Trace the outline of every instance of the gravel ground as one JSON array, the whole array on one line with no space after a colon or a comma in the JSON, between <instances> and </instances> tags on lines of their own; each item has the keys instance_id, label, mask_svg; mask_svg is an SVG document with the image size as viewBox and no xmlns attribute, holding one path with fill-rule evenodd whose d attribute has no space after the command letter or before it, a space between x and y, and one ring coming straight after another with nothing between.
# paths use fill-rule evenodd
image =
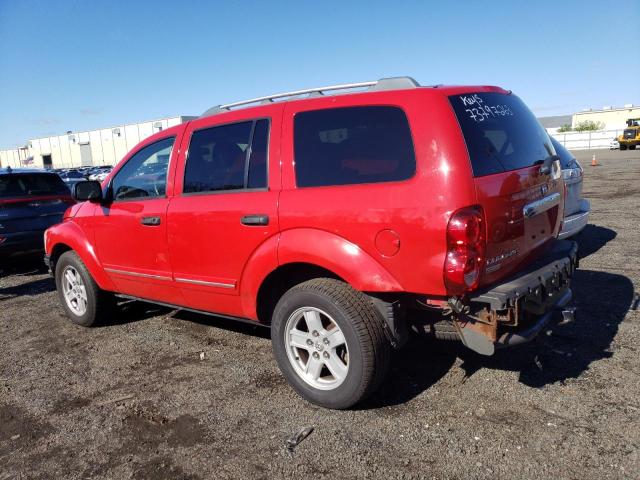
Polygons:
<instances>
[{"instance_id":1,"label":"gravel ground","mask_svg":"<svg viewBox=\"0 0 640 480\"><path fill-rule=\"evenodd\" d=\"M23 268L0 277L0 480L18 478L297 478L308 476L320 478L640 478L640 381L638 296L640 247L640 151L597 151L600 167L589 167L592 152L576 152L585 167L585 196L592 200L592 222L578 238L583 258L573 283L579 319L532 344L484 358L453 345L417 339L395 356L391 374L378 395L351 411L329 411L312 406L295 395L282 378L273 359L267 330L222 319L168 310L137 302L126 303L112 324L95 330L76 327L66 320L49 276ZM287 438L308 425L316 429L290 453L285 446Z\"/></svg>"}]
</instances>

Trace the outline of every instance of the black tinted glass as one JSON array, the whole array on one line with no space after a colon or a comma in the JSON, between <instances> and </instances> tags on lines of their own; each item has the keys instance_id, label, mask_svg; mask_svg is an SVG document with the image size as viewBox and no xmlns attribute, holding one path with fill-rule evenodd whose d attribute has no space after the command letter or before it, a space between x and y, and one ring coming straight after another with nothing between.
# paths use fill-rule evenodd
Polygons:
<instances>
[{"instance_id":1,"label":"black tinted glass","mask_svg":"<svg viewBox=\"0 0 640 480\"><path fill-rule=\"evenodd\" d=\"M35 195L71 195L68 188L57 174L37 173L12 173L14 174L0 175L0 198L24 197Z\"/></svg>"},{"instance_id":2,"label":"black tinted glass","mask_svg":"<svg viewBox=\"0 0 640 480\"><path fill-rule=\"evenodd\" d=\"M66 178L84 178L84 177L81 172L73 171L71 172L66 172L65 174L61 175Z\"/></svg>"},{"instance_id":3,"label":"black tinted glass","mask_svg":"<svg viewBox=\"0 0 640 480\"><path fill-rule=\"evenodd\" d=\"M269 124L267 120L259 120L255 125L250 154L248 175L247 188L265 188L267 185L267 154L268 140Z\"/></svg>"},{"instance_id":4,"label":"black tinted glass","mask_svg":"<svg viewBox=\"0 0 640 480\"><path fill-rule=\"evenodd\" d=\"M166 192L166 180L168 165L174 138L171 137L146 146L132 156L118 172L111 183L114 200L125 200L150 198L164 196Z\"/></svg>"},{"instance_id":5,"label":"black tinted glass","mask_svg":"<svg viewBox=\"0 0 640 480\"><path fill-rule=\"evenodd\" d=\"M296 113L294 129L296 179L298 187L355 184L396 181L408 179L414 175L416 164L410 130L406 116L401 109L394 107L373 106L330 109Z\"/></svg>"},{"instance_id":6,"label":"black tinted glass","mask_svg":"<svg viewBox=\"0 0 640 480\"><path fill-rule=\"evenodd\" d=\"M464 136L471 161L474 176L478 177L523 168L542 162L555 153L548 134L523 102L517 96L491 92L450 96L449 98L457 117Z\"/></svg>"},{"instance_id":7,"label":"black tinted glass","mask_svg":"<svg viewBox=\"0 0 640 480\"><path fill-rule=\"evenodd\" d=\"M186 165L184 183L184 193L240 189L244 188L244 176L246 156L253 122L246 122L216 127L195 131L191 138Z\"/></svg>"}]
</instances>

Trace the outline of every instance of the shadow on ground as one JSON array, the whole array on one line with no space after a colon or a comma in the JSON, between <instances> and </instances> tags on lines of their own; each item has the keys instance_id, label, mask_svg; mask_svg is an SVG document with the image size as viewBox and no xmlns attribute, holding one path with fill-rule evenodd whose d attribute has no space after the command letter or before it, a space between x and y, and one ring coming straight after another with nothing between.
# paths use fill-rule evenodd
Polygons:
<instances>
[{"instance_id":1,"label":"shadow on ground","mask_svg":"<svg viewBox=\"0 0 640 480\"><path fill-rule=\"evenodd\" d=\"M577 235L571 239L577 241L579 246L578 253L580 258L585 258L595 253L606 245L610 241L616 238L617 234L615 231L608 228L590 224L589 224Z\"/></svg>"},{"instance_id":2,"label":"shadow on ground","mask_svg":"<svg viewBox=\"0 0 640 480\"><path fill-rule=\"evenodd\" d=\"M106 328L118 325L122 325L139 321L161 315L165 315L171 312L171 308L166 307L151 303L135 300L130 300L119 300L115 311L110 320L105 323L98 325L98 328Z\"/></svg>"},{"instance_id":3,"label":"shadow on ground","mask_svg":"<svg viewBox=\"0 0 640 480\"><path fill-rule=\"evenodd\" d=\"M47 273L47 269L40 257L27 257L17 261L0 265L0 301L20 296L35 296L55 290L55 284L52 278L48 276L43 278L36 279L28 282L10 286L2 286L8 283L8 277L28 277Z\"/></svg>"},{"instance_id":4,"label":"shadow on ground","mask_svg":"<svg viewBox=\"0 0 640 480\"><path fill-rule=\"evenodd\" d=\"M270 338L270 331L268 327L251 321L240 321L240 319L233 319L213 314L199 313L186 310L182 310L138 300L119 300L116 313L111 320L100 327L107 327L135 322L161 315L170 315L173 319L185 321L191 324L206 327L213 327L237 333L263 338Z\"/></svg>"},{"instance_id":5,"label":"shadow on ground","mask_svg":"<svg viewBox=\"0 0 640 480\"><path fill-rule=\"evenodd\" d=\"M177 310L173 316L173 318L186 321L207 327L214 327L237 333L248 335L261 338L270 338L270 330L268 326L250 321L240 321L215 315L202 314L183 310Z\"/></svg>"},{"instance_id":6,"label":"shadow on ground","mask_svg":"<svg viewBox=\"0 0 640 480\"><path fill-rule=\"evenodd\" d=\"M20 296L35 296L55 290L55 285L54 280L48 277L42 279L34 280L23 284L7 287L0 287L0 301L8 300L8 299Z\"/></svg>"},{"instance_id":7,"label":"shadow on ground","mask_svg":"<svg viewBox=\"0 0 640 480\"><path fill-rule=\"evenodd\" d=\"M526 385L536 388L578 377L588 370L592 362L613 356L610 345L634 300L633 283L626 276L597 271L577 270L572 284L574 303L577 308L576 320L572 323L554 327L548 335L542 335L535 341L529 344L499 351L492 357L481 356L463 347L457 342L447 343L414 338L407 347L396 353L391 374L379 391L360 408L375 408L405 403L429 388L444 376L459 357L463 362L461 366L467 379L480 369L485 368L519 372L519 381Z\"/></svg>"}]
</instances>

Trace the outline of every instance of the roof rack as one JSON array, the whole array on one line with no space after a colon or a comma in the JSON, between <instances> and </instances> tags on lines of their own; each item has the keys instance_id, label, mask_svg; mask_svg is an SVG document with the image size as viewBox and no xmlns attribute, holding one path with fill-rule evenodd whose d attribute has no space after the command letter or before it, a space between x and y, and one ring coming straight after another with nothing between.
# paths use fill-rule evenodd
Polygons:
<instances>
[{"instance_id":1,"label":"roof rack","mask_svg":"<svg viewBox=\"0 0 640 480\"><path fill-rule=\"evenodd\" d=\"M222 105L215 106L205 111L200 117L204 117L230 111L237 107L259 103L264 104L272 103L277 99L295 97L305 95L309 97L322 96L325 92L341 90L349 90L368 87L368 91L382 91L387 90L410 89L420 87L420 85L415 79L406 76L404 77L395 77L385 78L375 81L335 85L313 88L281 93Z\"/></svg>"}]
</instances>

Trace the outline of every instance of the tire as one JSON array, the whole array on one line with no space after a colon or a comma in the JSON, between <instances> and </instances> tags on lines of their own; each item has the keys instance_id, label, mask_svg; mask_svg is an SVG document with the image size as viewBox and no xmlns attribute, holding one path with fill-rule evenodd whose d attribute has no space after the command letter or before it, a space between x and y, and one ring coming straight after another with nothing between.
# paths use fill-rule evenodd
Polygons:
<instances>
[{"instance_id":1,"label":"tire","mask_svg":"<svg viewBox=\"0 0 640 480\"><path fill-rule=\"evenodd\" d=\"M281 371L292 387L304 398L314 404L331 409L346 409L365 399L379 387L388 371L391 355L391 346L384 333L383 319L368 298L345 283L334 279L320 278L307 281L291 288L280 298L273 313L271 335L274 355ZM318 373L303 373L304 368ZM293 346L294 340L305 347ZM319 324L317 330L311 327ZM320 368L312 368L320 363Z\"/></svg>"},{"instance_id":2,"label":"tire","mask_svg":"<svg viewBox=\"0 0 640 480\"><path fill-rule=\"evenodd\" d=\"M55 282L60 300L68 316L73 323L87 327L95 326L103 322L113 311L115 304L115 297L111 293L101 290L94 280L78 255L73 251L68 251L60 256L55 266ZM68 296L64 293L73 290ZM84 301L80 300L84 292Z\"/></svg>"},{"instance_id":3,"label":"tire","mask_svg":"<svg viewBox=\"0 0 640 480\"><path fill-rule=\"evenodd\" d=\"M631 145L627 148L629 148L629 150L634 150L636 149L636 145Z\"/></svg>"},{"instance_id":4,"label":"tire","mask_svg":"<svg viewBox=\"0 0 640 480\"><path fill-rule=\"evenodd\" d=\"M622 151L627 149L627 146L625 145L620 145L620 150Z\"/></svg>"},{"instance_id":5,"label":"tire","mask_svg":"<svg viewBox=\"0 0 640 480\"><path fill-rule=\"evenodd\" d=\"M432 325L435 338L439 340L446 341L461 341L460 336L454 325L452 321L445 320Z\"/></svg>"}]
</instances>

